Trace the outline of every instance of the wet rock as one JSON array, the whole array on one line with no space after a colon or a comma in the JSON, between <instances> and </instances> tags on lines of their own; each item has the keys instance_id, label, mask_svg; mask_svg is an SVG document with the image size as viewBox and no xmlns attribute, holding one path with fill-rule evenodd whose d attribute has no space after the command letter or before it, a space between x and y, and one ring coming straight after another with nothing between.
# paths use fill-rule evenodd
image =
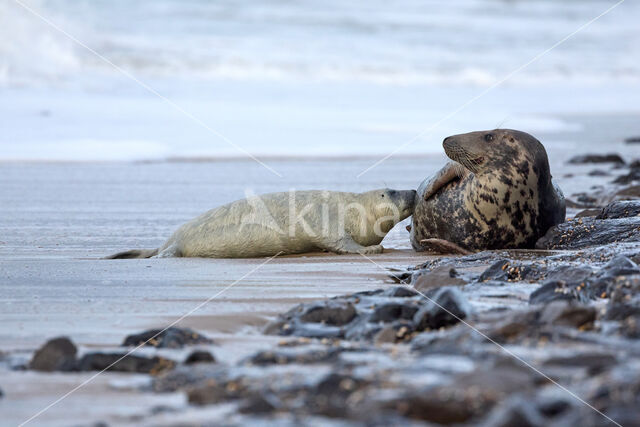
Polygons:
<instances>
[{"instance_id":1,"label":"wet rock","mask_svg":"<svg viewBox=\"0 0 640 427\"><path fill-rule=\"evenodd\" d=\"M552 280L546 282L539 288L530 294L529 301L530 304L541 304L559 300L578 300L579 296L575 286L567 285L567 283L563 281Z\"/></svg>"},{"instance_id":2,"label":"wet rock","mask_svg":"<svg viewBox=\"0 0 640 427\"><path fill-rule=\"evenodd\" d=\"M609 369L617 363L617 359L615 355L608 353L582 353L573 355L561 357L562 356L548 358L542 364L546 366L553 366L571 368L583 368L587 369L589 375L596 375L604 371Z\"/></svg>"},{"instance_id":3,"label":"wet rock","mask_svg":"<svg viewBox=\"0 0 640 427\"><path fill-rule=\"evenodd\" d=\"M600 214L602 210L598 208L589 208L581 211L576 214L575 214L574 218L591 217L596 217Z\"/></svg>"},{"instance_id":4,"label":"wet rock","mask_svg":"<svg viewBox=\"0 0 640 427\"><path fill-rule=\"evenodd\" d=\"M300 349L296 348L291 349L271 350L261 351L250 357L246 363L253 365L262 366L281 364L279 365L292 363L303 364L325 363L334 361L343 350L341 347L330 347L323 346L319 347L305 348Z\"/></svg>"},{"instance_id":5,"label":"wet rock","mask_svg":"<svg viewBox=\"0 0 640 427\"><path fill-rule=\"evenodd\" d=\"M640 217L630 217L632 218L609 219L601 220L589 218L582 218L576 221L566 222L553 227L536 243L536 248L541 249L576 249L619 242L635 242L640 241Z\"/></svg>"},{"instance_id":6,"label":"wet rock","mask_svg":"<svg viewBox=\"0 0 640 427\"><path fill-rule=\"evenodd\" d=\"M590 267L585 265L576 265L567 264L563 265L559 265L548 270L545 276L546 279L552 281L563 281L567 283L578 283L583 282L589 278L594 274L594 270Z\"/></svg>"},{"instance_id":7,"label":"wet rock","mask_svg":"<svg viewBox=\"0 0 640 427\"><path fill-rule=\"evenodd\" d=\"M634 185L636 186L631 186L618 191L615 195L616 200L617 199L626 200L631 200L640 198L640 185Z\"/></svg>"},{"instance_id":8,"label":"wet rock","mask_svg":"<svg viewBox=\"0 0 640 427\"><path fill-rule=\"evenodd\" d=\"M527 368L520 368L509 362L499 364L493 367L483 366L470 373L456 376L449 385L432 387L425 390L410 391L399 399L390 401L386 406L410 418L446 425L468 422L474 418L484 415L499 401L516 392L522 393L532 390L536 384L535 374Z\"/></svg>"},{"instance_id":9,"label":"wet rock","mask_svg":"<svg viewBox=\"0 0 640 427\"><path fill-rule=\"evenodd\" d=\"M513 282L525 280L536 279L540 276L541 272L537 266L516 263L508 259L500 259L487 268L479 277L479 282L486 282L491 280L500 281Z\"/></svg>"},{"instance_id":10,"label":"wet rock","mask_svg":"<svg viewBox=\"0 0 640 427\"><path fill-rule=\"evenodd\" d=\"M209 379L202 383L187 390L187 399L189 403L196 405L205 405L214 404L231 400L235 400L247 396L248 388L244 381L240 380L222 381L218 381L214 379Z\"/></svg>"},{"instance_id":11,"label":"wet rock","mask_svg":"<svg viewBox=\"0 0 640 427\"><path fill-rule=\"evenodd\" d=\"M336 326L342 326L352 321L355 317L357 313L354 307L350 302L340 301L329 301L325 303L316 304L303 308L303 312L300 317L303 322L314 323L321 323Z\"/></svg>"},{"instance_id":12,"label":"wet rock","mask_svg":"<svg viewBox=\"0 0 640 427\"><path fill-rule=\"evenodd\" d=\"M621 156L617 154L613 153L607 154L588 154L575 156L570 159L567 163L574 164L604 163L624 164L625 162Z\"/></svg>"},{"instance_id":13,"label":"wet rock","mask_svg":"<svg viewBox=\"0 0 640 427\"><path fill-rule=\"evenodd\" d=\"M126 337L122 345L125 346L140 346L138 345L153 346L159 348L181 348L187 345L206 344L210 344L214 341L188 328L183 328L171 327L165 330L159 329L148 330L138 334L130 335Z\"/></svg>"},{"instance_id":14,"label":"wet rock","mask_svg":"<svg viewBox=\"0 0 640 427\"><path fill-rule=\"evenodd\" d=\"M68 337L59 337L50 340L37 350L33 356L28 368L40 371L70 371L74 369L76 360L77 348Z\"/></svg>"},{"instance_id":15,"label":"wet rock","mask_svg":"<svg viewBox=\"0 0 640 427\"><path fill-rule=\"evenodd\" d=\"M596 218L599 219L612 219L630 217L636 216L640 215L640 200L633 200L629 201L615 201L606 206Z\"/></svg>"},{"instance_id":16,"label":"wet rock","mask_svg":"<svg viewBox=\"0 0 640 427\"><path fill-rule=\"evenodd\" d=\"M413 297L419 295L416 291L407 286L395 286L385 290L381 294L390 297L397 297L406 298ZM359 294L354 294L357 295Z\"/></svg>"},{"instance_id":17,"label":"wet rock","mask_svg":"<svg viewBox=\"0 0 640 427\"><path fill-rule=\"evenodd\" d=\"M578 193L573 195L576 199L576 203L577 201L576 207L586 207L591 208L595 207L599 205L598 199L595 197L586 193Z\"/></svg>"},{"instance_id":18,"label":"wet rock","mask_svg":"<svg viewBox=\"0 0 640 427\"><path fill-rule=\"evenodd\" d=\"M613 183L618 184L627 185L637 181L640 181L640 168L633 168L635 169L631 169L629 173L620 176L616 178L613 182Z\"/></svg>"},{"instance_id":19,"label":"wet rock","mask_svg":"<svg viewBox=\"0 0 640 427\"><path fill-rule=\"evenodd\" d=\"M203 350L195 350L185 359L184 363L188 365L198 363L215 363L216 361L213 355L209 351Z\"/></svg>"},{"instance_id":20,"label":"wet rock","mask_svg":"<svg viewBox=\"0 0 640 427\"><path fill-rule=\"evenodd\" d=\"M249 414L268 414L277 410L280 405L279 405L277 397L272 394L254 394L245 400L238 408L240 413Z\"/></svg>"},{"instance_id":21,"label":"wet rock","mask_svg":"<svg viewBox=\"0 0 640 427\"><path fill-rule=\"evenodd\" d=\"M452 266L439 266L430 271L417 273L414 276L412 284L416 290L423 292L436 287L449 286L461 286L467 284L467 281L460 277L457 271Z\"/></svg>"},{"instance_id":22,"label":"wet rock","mask_svg":"<svg viewBox=\"0 0 640 427\"><path fill-rule=\"evenodd\" d=\"M547 324L573 327L574 328L583 328L592 324L596 318L596 311L595 307L561 301L554 301L545 305L540 314L540 321Z\"/></svg>"},{"instance_id":23,"label":"wet rock","mask_svg":"<svg viewBox=\"0 0 640 427\"><path fill-rule=\"evenodd\" d=\"M154 375L175 368L175 362L168 359L156 356L151 358L124 353L95 353L90 353L85 355L77 362L76 369L80 371L101 371L105 370L110 371L125 372L148 373Z\"/></svg>"},{"instance_id":24,"label":"wet rock","mask_svg":"<svg viewBox=\"0 0 640 427\"><path fill-rule=\"evenodd\" d=\"M457 288L447 287L437 289L429 299L414 316L413 320L416 330L435 329L452 325L468 317L471 313L471 309L463 294Z\"/></svg>"},{"instance_id":25,"label":"wet rock","mask_svg":"<svg viewBox=\"0 0 640 427\"><path fill-rule=\"evenodd\" d=\"M630 144L640 143L640 137L627 137L629 138L625 138L624 141L625 143Z\"/></svg>"},{"instance_id":26,"label":"wet rock","mask_svg":"<svg viewBox=\"0 0 640 427\"><path fill-rule=\"evenodd\" d=\"M601 273L602 275L613 276L624 276L636 274L640 274L640 267L634 262L625 256L623 255L618 255L612 259L602 268Z\"/></svg>"},{"instance_id":27,"label":"wet rock","mask_svg":"<svg viewBox=\"0 0 640 427\"><path fill-rule=\"evenodd\" d=\"M547 425L548 423L535 405L531 401L518 397L509 400L504 404L499 406L493 410L485 421L479 425L485 427L541 427Z\"/></svg>"},{"instance_id":28,"label":"wet rock","mask_svg":"<svg viewBox=\"0 0 640 427\"><path fill-rule=\"evenodd\" d=\"M334 418L341 417L347 417L349 412L349 398L352 394L366 386L367 382L349 375L337 373L330 373L317 384L309 393L306 400L306 405L312 413Z\"/></svg>"},{"instance_id":29,"label":"wet rock","mask_svg":"<svg viewBox=\"0 0 640 427\"><path fill-rule=\"evenodd\" d=\"M417 303L408 303L390 302L376 307L369 318L369 322L375 323L380 322L392 322L399 319L411 320L419 308Z\"/></svg>"},{"instance_id":30,"label":"wet rock","mask_svg":"<svg viewBox=\"0 0 640 427\"><path fill-rule=\"evenodd\" d=\"M221 364L203 364L182 365L177 367L173 370L163 372L154 378L151 387L154 392L170 392L191 387L205 382L211 380L220 382L226 381L229 373L228 367Z\"/></svg>"}]
</instances>

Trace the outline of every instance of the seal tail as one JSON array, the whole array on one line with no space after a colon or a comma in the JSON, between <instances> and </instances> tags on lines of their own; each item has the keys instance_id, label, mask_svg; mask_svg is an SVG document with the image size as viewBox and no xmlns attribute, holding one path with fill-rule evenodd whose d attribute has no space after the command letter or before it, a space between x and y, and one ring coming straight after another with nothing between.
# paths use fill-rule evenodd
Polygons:
<instances>
[{"instance_id":1,"label":"seal tail","mask_svg":"<svg viewBox=\"0 0 640 427\"><path fill-rule=\"evenodd\" d=\"M144 249L140 250L130 250L118 253L105 257L105 259L132 259L145 258L149 258L158 254L159 249Z\"/></svg>"}]
</instances>

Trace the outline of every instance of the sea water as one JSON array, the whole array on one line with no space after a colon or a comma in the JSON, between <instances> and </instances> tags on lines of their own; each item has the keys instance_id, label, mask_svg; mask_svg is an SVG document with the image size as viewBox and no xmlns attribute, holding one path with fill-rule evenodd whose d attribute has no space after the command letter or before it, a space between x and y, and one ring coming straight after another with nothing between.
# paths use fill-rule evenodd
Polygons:
<instances>
[{"instance_id":1,"label":"sea water","mask_svg":"<svg viewBox=\"0 0 640 427\"><path fill-rule=\"evenodd\" d=\"M628 0L591 22L618 2L607 0L572 1L534 0L381 1L373 0L257 0L253 1L173 0L1 0L0 15L0 160L147 160L183 157L308 156L375 156L441 153L441 139L449 134L499 127L517 128L536 134L547 131L560 136L544 145L561 144L584 127L573 115L637 114L640 96L640 2ZM600 141L592 148L603 149Z\"/></svg>"}]
</instances>

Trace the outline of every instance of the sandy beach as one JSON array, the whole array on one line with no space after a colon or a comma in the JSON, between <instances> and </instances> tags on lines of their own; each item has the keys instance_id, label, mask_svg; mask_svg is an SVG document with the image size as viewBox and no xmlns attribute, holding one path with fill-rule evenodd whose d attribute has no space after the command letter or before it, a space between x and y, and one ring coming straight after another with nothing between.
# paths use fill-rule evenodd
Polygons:
<instances>
[{"instance_id":1,"label":"sandy beach","mask_svg":"<svg viewBox=\"0 0 640 427\"><path fill-rule=\"evenodd\" d=\"M178 259L104 260L99 258L120 250L157 247L178 225L210 207L242 197L245 189L261 193L279 190L321 188L356 191L385 186L400 189L412 188L442 163L442 155L417 158L391 158L360 179L352 178L374 159L267 159L285 178L279 178L250 160L113 163L3 163L0 167L0 179L3 184L1 206L0 276L3 288L0 341L3 356L0 409L5 413L3 425L14 425L24 421L81 382L91 374L48 374L14 371L10 367L26 362L33 351L49 338L62 335L71 337L84 350L119 345L127 333L166 326L211 297L216 297L180 322L179 326L191 327L215 339L214 357L231 364L260 349L274 345L280 338L261 334L262 327L271 319L298 303L383 287L392 283L385 268L402 269L425 262L430 257L411 251L404 223L397 226L383 242L388 251L374 258L377 266L358 255L313 254L266 259ZM142 374L133 377L112 373L100 376L38 417L37 425L66 425L81 418L83 426L95 421L136 424L153 406L185 407L184 396L177 393L159 396L144 395L135 389L136 381L147 381ZM585 130L570 136L575 144L591 141L594 149L610 128L619 132L608 141L621 141L623 137L640 133L635 117L613 117L583 119ZM556 150L553 143L548 145L553 173L569 198L603 180L582 173L588 166L565 166L570 150ZM606 148L628 157L638 156L634 146L614 143ZM523 289L521 302L516 298L502 304L525 304L528 291ZM202 416L209 410L191 410ZM471 302L482 307L481 299ZM603 129L597 134L591 126Z\"/></svg>"}]
</instances>

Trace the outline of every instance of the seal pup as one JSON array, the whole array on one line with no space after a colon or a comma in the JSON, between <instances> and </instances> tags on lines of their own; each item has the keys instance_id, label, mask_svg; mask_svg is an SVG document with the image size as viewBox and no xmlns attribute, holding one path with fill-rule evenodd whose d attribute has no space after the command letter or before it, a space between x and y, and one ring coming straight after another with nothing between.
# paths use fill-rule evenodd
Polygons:
<instances>
[{"instance_id":1,"label":"seal pup","mask_svg":"<svg viewBox=\"0 0 640 427\"><path fill-rule=\"evenodd\" d=\"M559 188L553 184L546 152L542 144L534 137L524 132L506 129L487 130L446 137L443 142L445 153L452 160L433 176L425 180L418 189L415 211L412 220L410 235L412 246L416 251L433 250L437 252L464 253L486 249L513 248L533 248L537 240L552 226L564 221L566 212L564 196Z\"/></svg>"},{"instance_id":2,"label":"seal pup","mask_svg":"<svg viewBox=\"0 0 640 427\"><path fill-rule=\"evenodd\" d=\"M416 190L401 191L381 189L362 193L319 191L295 191L254 196L227 204L211 210L183 225L158 249L126 251L107 257L111 259L162 257L189 257L242 258L272 256L279 254L293 254L324 250L340 254L349 253L374 254L383 252L381 241L394 225L412 214L416 197Z\"/></svg>"}]
</instances>

